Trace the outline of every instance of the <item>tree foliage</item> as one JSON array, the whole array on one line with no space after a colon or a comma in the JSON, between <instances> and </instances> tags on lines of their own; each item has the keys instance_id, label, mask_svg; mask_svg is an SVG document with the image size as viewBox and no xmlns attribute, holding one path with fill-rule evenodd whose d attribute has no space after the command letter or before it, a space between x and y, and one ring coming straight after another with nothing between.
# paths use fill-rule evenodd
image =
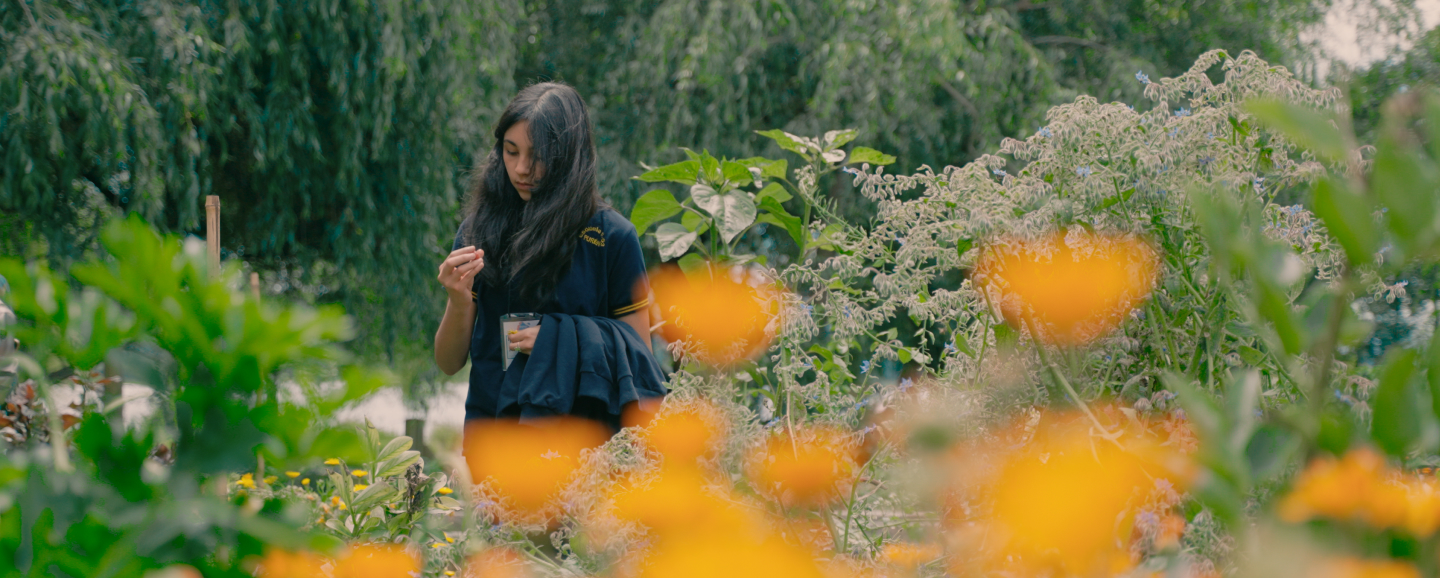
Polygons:
<instances>
[{"instance_id":1,"label":"tree foliage","mask_svg":"<svg viewBox=\"0 0 1440 578\"><path fill-rule=\"evenodd\" d=\"M290 6L274 3L145 0L133 2L7 3L0 5L0 129L5 148L0 170L0 208L32 226L1 224L32 235L9 249L32 254L38 241L53 262L66 263L93 249L98 228L113 213L136 213L166 231L199 231L204 195L219 195L223 205L222 243L227 254L266 272L267 286L342 303L369 323L364 333L373 339L418 338L435 304L413 297L412 288L427 275L452 227L458 193L456 167L467 163L473 136L513 89L510 77L514 52L503 23L495 24L498 4L440 0L415 3L321 1Z\"/></svg>"}]
</instances>

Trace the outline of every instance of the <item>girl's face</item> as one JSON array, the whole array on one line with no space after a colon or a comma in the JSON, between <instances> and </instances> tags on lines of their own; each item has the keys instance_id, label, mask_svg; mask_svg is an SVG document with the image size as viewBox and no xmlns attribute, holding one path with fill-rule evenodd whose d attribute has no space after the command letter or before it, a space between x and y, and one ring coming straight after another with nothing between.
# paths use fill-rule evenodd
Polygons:
<instances>
[{"instance_id":1,"label":"girl's face","mask_svg":"<svg viewBox=\"0 0 1440 578\"><path fill-rule=\"evenodd\" d=\"M528 202L531 198L533 188L543 175L543 165L535 159L529 132L529 124L527 120L520 120L511 126L503 135L503 158L509 179L523 200Z\"/></svg>"}]
</instances>

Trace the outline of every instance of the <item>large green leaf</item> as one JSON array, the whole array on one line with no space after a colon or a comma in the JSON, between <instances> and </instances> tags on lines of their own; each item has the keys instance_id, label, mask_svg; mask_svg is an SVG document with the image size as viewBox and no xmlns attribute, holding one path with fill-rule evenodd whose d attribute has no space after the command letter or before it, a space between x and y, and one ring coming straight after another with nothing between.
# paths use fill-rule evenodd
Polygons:
<instances>
[{"instance_id":1,"label":"large green leaf","mask_svg":"<svg viewBox=\"0 0 1440 578\"><path fill-rule=\"evenodd\" d=\"M749 185L753 180L753 175L751 174L748 166L738 162L726 160L722 162L721 166L724 177L727 182L732 185L741 187Z\"/></svg>"},{"instance_id":2,"label":"large green leaf","mask_svg":"<svg viewBox=\"0 0 1440 578\"><path fill-rule=\"evenodd\" d=\"M1350 191L1342 184L1328 178L1320 180L1314 187L1314 208L1316 215L1320 217L1329 231L1342 245L1351 264L1356 266L1369 263L1378 247L1379 235L1372 217L1373 208L1364 199Z\"/></svg>"},{"instance_id":3,"label":"large green leaf","mask_svg":"<svg viewBox=\"0 0 1440 578\"><path fill-rule=\"evenodd\" d=\"M779 129L773 129L765 131L756 131L757 134L774 140L782 149L796 153L809 160L811 149L794 135L785 132Z\"/></svg>"},{"instance_id":4,"label":"large green leaf","mask_svg":"<svg viewBox=\"0 0 1440 578\"><path fill-rule=\"evenodd\" d=\"M764 197L760 202L760 208L763 212L757 220L761 222L773 224L781 227L788 232L798 247L804 246L804 229L800 218L789 214L774 197Z\"/></svg>"},{"instance_id":5,"label":"large green leaf","mask_svg":"<svg viewBox=\"0 0 1440 578\"><path fill-rule=\"evenodd\" d=\"M852 141L858 136L858 131L855 129L828 130L823 137L823 145L827 150L839 148Z\"/></svg>"},{"instance_id":6,"label":"large green leaf","mask_svg":"<svg viewBox=\"0 0 1440 578\"><path fill-rule=\"evenodd\" d=\"M895 156L883 153L875 149L861 146L856 146L850 153L847 164L856 164L867 163L873 165L888 165L894 163L897 159Z\"/></svg>"},{"instance_id":7,"label":"large green leaf","mask_svg":"<svg viewBox=\"0 0 1440 578\"><path fill-rule=\"evenodd\" d=\"M772 198L781 203L791 200L793 197L780 183L771 182L758 192L755 199L757 203L761 203L766 198Z\"/></svg>"},{"instance_id":8,"label":"large green leaf","mask_svg":"<svg viewBox=\"0 0 1440 578\"><path fill-rule=\"evenodd\" d=\"M1379 140L1371 174L1371 189L1386 210L1386 222L1390 231L1402 251L1401 260L1408 259L1426 251L1436 236L1435 218L1437 189L1440 185L1440 179L1433 161L1419 154L1419 150L1397 142L1397 136L1387 135ZM1397 131L1399 127L1387 127L1386 132Z\"/></svg>"},{"instance_id":9,"label":"large green leaf","mask_svg":"<svg viewBox=\"0 0 1440 578\"><path fill-rule=\"evenodd\" d=\"M659 247L659 251L662 261L670 261L684 254L692 245L698 237L697 233L689 231L682 225L675 223L663 223L657 229L655 234Z\"/></svg>"},{"instance_id":10,"label":"large green leaf","mask_svg":"<svg viewBox=\"0 0 1440 578\"><path fill-rule=\"evenodd\" d=\"M1397 348L1387 354L1381 372L1380 381L1371 401L1373 411L1372 436L1378 446L1394 456L1404 456L1414 445L1422 430L1421 413L1412 379L1416 370L1415 362L1417 351L1409 349Z\"/></svg>"},{"instance_id":11,"label":"large green leaf","mask_svg":"<svg viewBox=\"0 0 1440 578\"><path fill-rule=\"evenodd\" d=\"M692 186L697 180L700 169L700 163L696 160L688 160L652 169L634 178L647 182L676 182Z\"/></svg>"},{"instance_id":12,"label":"large green leaf","mask_svg":"<svg viewBox=\"0 0 1440 578\"><path fill-rule=\"evenodd\" d=\"M784 159L776 160L769 159L762 157L751 157L734 161L746 167L751 167L760 169L760 174L762 179L774 179L785 178L787 175L787 163Z\"/></svg>"},{"instance_id":13,"label":"large green leaf","mask_svg":"<svg viewBox=\"0 0 1440 578\"><path fill-rule=\"evenodd\" d=\"M1279 100L1266 98L1253 100L1245 104L1246 110L1257 117L1262 123L1281 133L1289 140L1329 161L1336 162L1345 160L1347 154L1342 133L1334 124L1334 117L1296 104L1289 103Z\"/></svg>"},{"instance_id":14,"label":"large green leaf","mask_svg":"<svg viewBox=\"0 0 1440 578\"><path fill-rule=\"evenodd\" d=\"M691 196L697 206L712 216L716 222L716 226L724 241L728 243L745 231L755 222L757 210L754 203L747 194L737 189L731 189L721 193L706 185L698 184L691 187Z\"/></svg>"},{"instance_id":15,"label":"large green leaf","mask_svg":"<svg viewBox=\"0 0 1440 578\"><path fill-rule=\"evenodd\" d=\"M643 235L650 226L655 223L671 217L683 210L670 191L663 189L657 189L649 192L637 199L630 215L630 219L637 231L637 235Z\"/></svg>"}]
</instances>

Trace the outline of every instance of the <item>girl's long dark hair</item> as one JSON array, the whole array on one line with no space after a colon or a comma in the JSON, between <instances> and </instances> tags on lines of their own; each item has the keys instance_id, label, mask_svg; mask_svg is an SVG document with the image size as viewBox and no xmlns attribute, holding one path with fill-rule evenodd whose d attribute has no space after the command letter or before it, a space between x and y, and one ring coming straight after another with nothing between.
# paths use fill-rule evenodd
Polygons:
<instances>
[{"instance_id":1,"label":"girl's long dark hair","mask_svg":"<svg viewBox=\"0 0 1440 578\"><path fill-rule=\"evenodd\" d=\"M469 188L465 212L469 217L468 241L485 252L486 264L479 277L492 288L510 284L510 298L535 307L544 302L569 268L581 229L602 205L597 185L595 153L589 117L583 99L571 86L547 81L522 89L503 112L495 128L493 149L477 162ZM506 131L521 120L528 122L535 161L544 169L527 202L522 200L509 178L503 159L503 141Z\"/></svg>"}]
</instances>

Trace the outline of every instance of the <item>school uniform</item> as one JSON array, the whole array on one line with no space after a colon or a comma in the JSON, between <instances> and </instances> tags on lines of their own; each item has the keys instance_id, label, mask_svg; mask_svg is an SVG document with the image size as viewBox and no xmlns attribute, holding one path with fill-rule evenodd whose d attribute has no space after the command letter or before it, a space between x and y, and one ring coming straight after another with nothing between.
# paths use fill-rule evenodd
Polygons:
<instances>
[{"instance_id":1,"label":"school uniform","mask_svg":"<svg viewBox=\"0 0 1440 578\"><path fill-rule=\"evenodd\" d=\"M601 208L578 234L570 268L561 278L552 295L539 305L513 301L506 287L489 286L477 276L472 296L477 306L470 347L470 384L465 407L465 420L492 418L536 418L552 415L574 415L602 422L618 431L621 408L630 402L665 395L664 376L648 345L629 325L617 319L650 306L650 294L637 233L632 224L611 208ZM509 313L539 313L543 318L532 355L518 354L507 370L503 368L503 354L509 343L501 329L500 317ZM452 250L471 244L464 240L468 222L457 232Z\"/></svg>"}]
</instances>

